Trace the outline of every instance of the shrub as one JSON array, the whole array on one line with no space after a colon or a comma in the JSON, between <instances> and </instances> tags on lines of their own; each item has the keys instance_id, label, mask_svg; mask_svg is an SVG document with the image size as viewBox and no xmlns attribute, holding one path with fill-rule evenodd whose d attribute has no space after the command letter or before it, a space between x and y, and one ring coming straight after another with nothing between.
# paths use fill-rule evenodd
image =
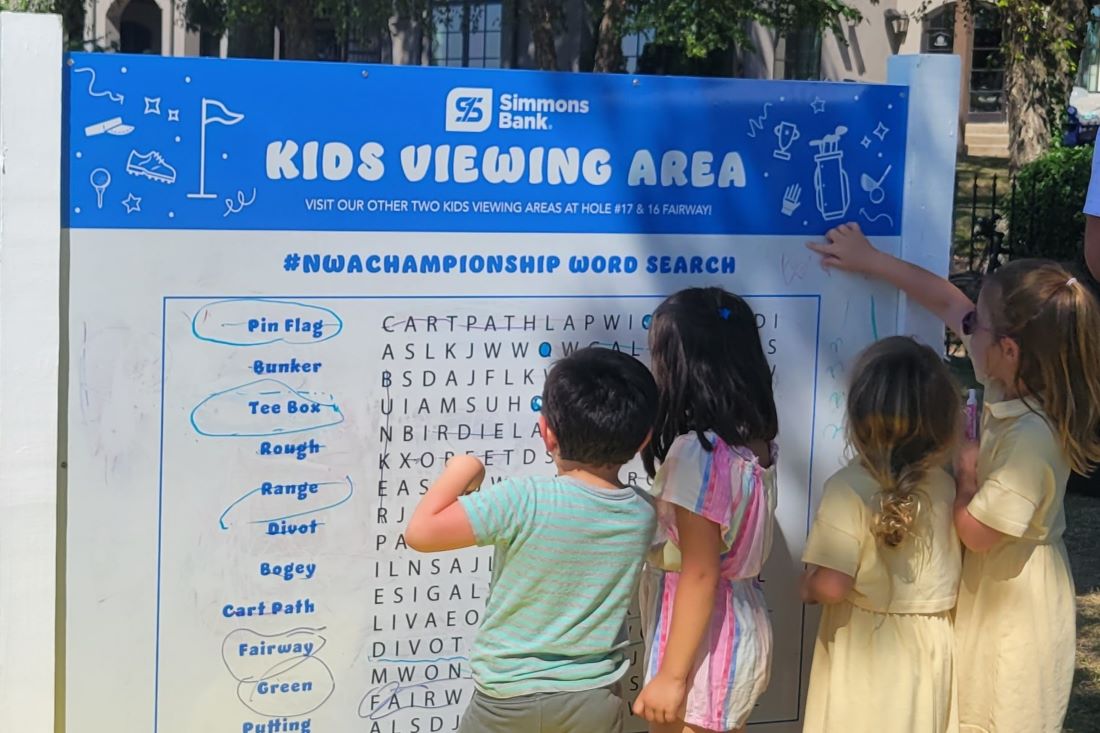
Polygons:
<instances>
[{"instance_id":1,"label":"shrub","mask_svg":"<svg viewBox=\"0 0 1100 733\"><path fill-rule=\"evenodd\" d=\"M1017 175L1013 201L1005 201L1008 212L1008 253L1011 258L1036 257L1052 259L1080 267L1082 260L1085 218L1082 211L1090 182L1093 146L1055 148L1020 169ZM1073 474L1068 487L1071 492L1100 496L1100 469L1088 477Z\"/></svg>"},{"instance_id":2,"label":"shrub","mask_svg":"<svg viewBox=\"0 0 1100 733\"><path fill-rule=\"evenodd\" d=\"M1082 211L1090 180L1093 146L1057 147L1022 168L1017 173L1013 197L1003 201L1008 213L1006 244L1010 258L1041 257L1069 263L1081 262L1085 219Z\"/></svg>"}]
</instances>

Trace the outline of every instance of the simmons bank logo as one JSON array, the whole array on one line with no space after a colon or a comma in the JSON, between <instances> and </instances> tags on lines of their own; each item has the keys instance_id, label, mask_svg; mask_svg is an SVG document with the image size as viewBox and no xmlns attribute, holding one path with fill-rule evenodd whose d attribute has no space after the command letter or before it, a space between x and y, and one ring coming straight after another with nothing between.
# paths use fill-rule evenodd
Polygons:
<instances>
[{"instance_id":1,"label":"simmons bank logo","mask_svg":"<svg viewBox=\"0 0 1100 733\"><path fill-rule=\"evenodd\" d=\"M530 97L508 92L501 93L494 107L494 90L487 88L460 87L451 90L447 96L445 130L449 132L485 132L495 122L499 130L515 130L548 131L553 129L553 118L563 115L587 115L590 110L590 102L586 99L547 97Z\"/></svg>"},{"instance_id":2,"label":"simmons bank logo","mask_svg":"<svg viewBox=\"0 0 1100 733\"><path fill-rule=\"evenodd\" d=\"M488 88L473 88L461 87L452 89L448 95L446 103L446 117L445 130L449 132L482 132L488 129L492 121L493 105L493 90Z\"/></svg>"}]
</instances>

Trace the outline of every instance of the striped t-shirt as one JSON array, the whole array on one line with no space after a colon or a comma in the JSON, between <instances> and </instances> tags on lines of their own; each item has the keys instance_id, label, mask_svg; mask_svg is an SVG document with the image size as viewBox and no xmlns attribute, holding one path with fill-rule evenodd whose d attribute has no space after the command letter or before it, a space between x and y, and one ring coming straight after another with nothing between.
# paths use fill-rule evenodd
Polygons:
<instances>
[{"instance_id":1,"label":"striped t-shirt","mask_svg":"<svg viewBox=\"0 0 1100 733\"><path fill-rule=\"evenodd\" d=\"M506 698L543 692L578 691L612 685L628 668L624 622L655 527L655 512L637 488L602 489L565 477L507 480L461 498L479 546L495 546L494 571L487 609L471 652L470 665L477 688L489 697Z\"/></svg>"}]
</instances>

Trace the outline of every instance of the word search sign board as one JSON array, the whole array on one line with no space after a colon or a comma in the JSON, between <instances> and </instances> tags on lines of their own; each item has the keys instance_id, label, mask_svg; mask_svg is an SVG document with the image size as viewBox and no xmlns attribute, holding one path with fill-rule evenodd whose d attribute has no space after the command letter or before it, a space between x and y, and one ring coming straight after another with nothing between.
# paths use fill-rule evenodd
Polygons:
<instances>
[{"instance_id":1,"label":"word search sign board","mask_svg":"<svg viewBox=\"0 0 1100 733\"><path fill-rule=\"evenodd\" d=\"M761 730L797 731L813 635L794 583L814 497L826 477L844 462L842 420L847 366L858 349L895 328L899 296L881 286L822 271L802 244L835 223L857 219L885 250L899 251L908 104L906 87L402 68L76 54L66 65L65 213L71 259L66 661L67 731L435 733L454 730L473 689L466 657L484 609L492 566L488 549L424 557L405 547L401 532L413 506L450 454L471 452L485 460L490 480L554 471L536 430L542 381L553 360L590 343L620 349L646 361L650 314L665 295L687 286L719 284L748 298L773 368L781 423L779 533L762 580L775 628L774 675L753 719ZM635 664L625 685L640 689L640 623L629 617ZM645 485L639 464L630 465L626 477Z\"/></svg>"}]
</instances>

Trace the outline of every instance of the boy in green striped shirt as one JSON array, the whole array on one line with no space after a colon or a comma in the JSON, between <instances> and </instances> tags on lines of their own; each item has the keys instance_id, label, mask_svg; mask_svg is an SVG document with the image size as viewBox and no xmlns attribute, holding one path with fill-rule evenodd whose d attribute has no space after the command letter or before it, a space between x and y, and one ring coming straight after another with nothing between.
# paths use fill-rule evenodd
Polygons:
<instances>
[{"instance_id":1,"label":"boy in green striped shirt","mask_svg":"<svg viewBox=\"0 0 1100 733\"><path fill-rule=\"evenodd\" d=\"M655 526L654 510L640 490L619 481L620 469L648 442L656 411L657 389L650 372L635 358L604 348L582 349L556 363L546 378L540 420L541 436L558 469L556 476L506 480L479 491L485 472L482 462L470 455L455 456L417 506L404 535L409 546L423 552L447 551L475 545L495 547L494 573L487 609L469 658L476 689L458 733L617 733L623 729L624 706L618 683L629 667L624 621Z\"/></svg>"}]
</instances>

